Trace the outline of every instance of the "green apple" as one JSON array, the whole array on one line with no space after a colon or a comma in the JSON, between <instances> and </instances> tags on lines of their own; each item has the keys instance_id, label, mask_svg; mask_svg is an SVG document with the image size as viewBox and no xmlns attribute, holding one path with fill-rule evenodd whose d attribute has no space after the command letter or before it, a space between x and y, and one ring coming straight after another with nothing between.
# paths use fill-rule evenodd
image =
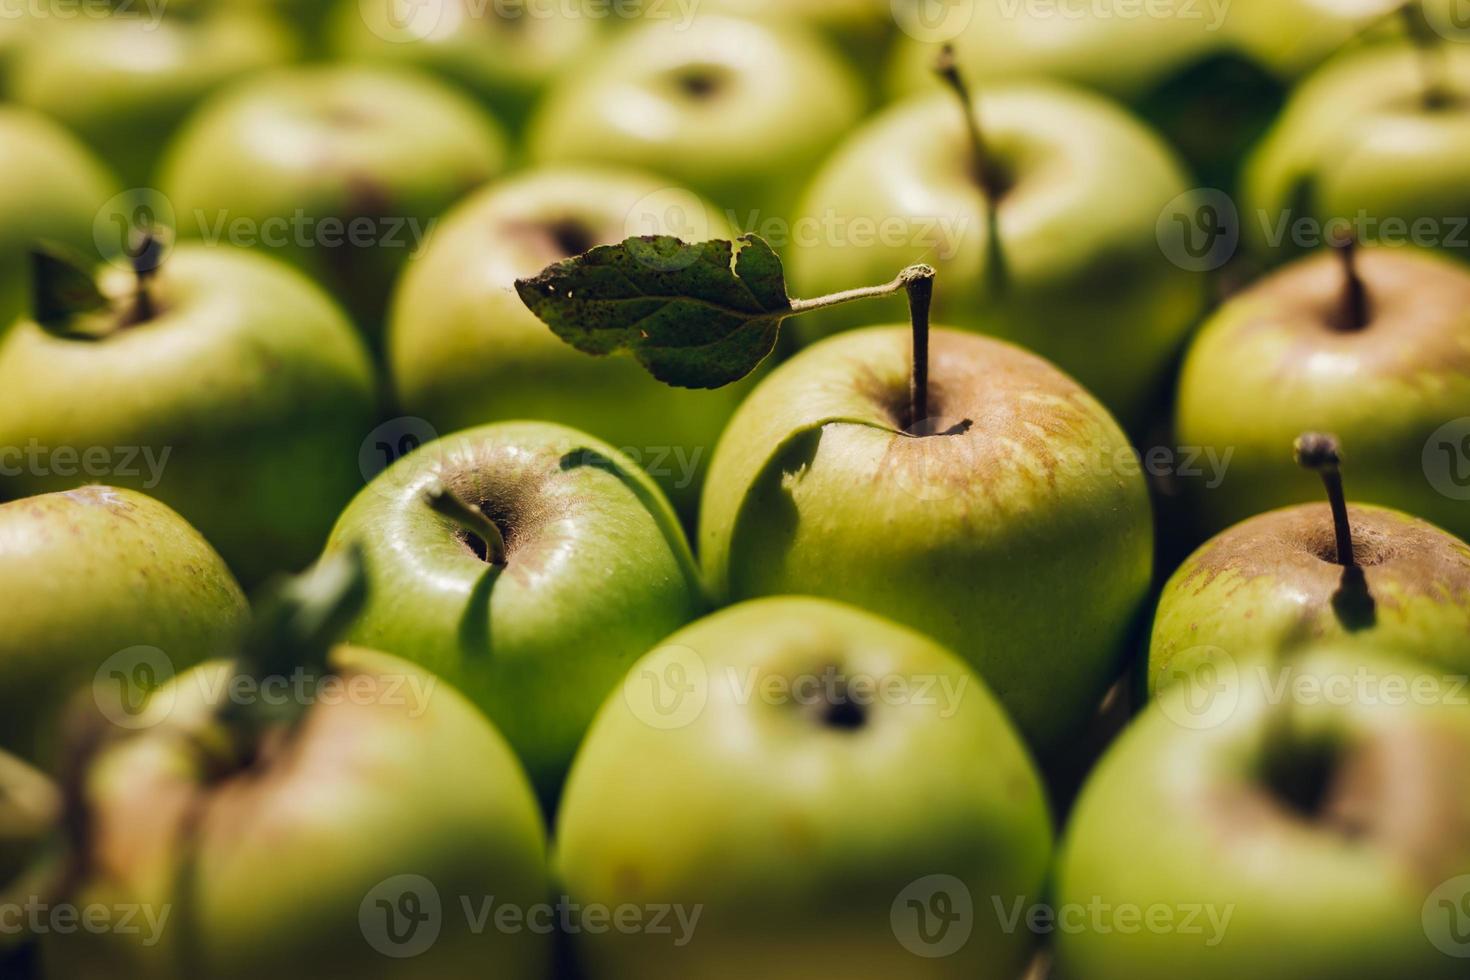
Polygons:
<instances>
[{"instance_id":1,"label":"green apple","mask_svg":"<svg viewBox=\"0 0 1470 980\"><path fill-rule=\"evenodd\" d=\"M61 809L60 793L54 783L41 772L14 756L0 750L0 893L11 894L11 885L23 877L46 845ZM10 944L11 938L8 934L0 934L0 951Z\"/></svg>"},{"instance_id":2,"label":"green apple","mask_svg":"<svg viewBox=\"0 0 1470 980\"><path fill-rule=\"evenodd\" d=\"M495 722L521 757L543 798L551 803L595 710L634 660L661 638L701 614L706 602L682 531L661 491L636 465L607 444L571 429L547 423L509 422L472 429L428 444L396 463L367 486L344 512L331 538L331 549L359 544L365 549L371 587L369 605L349 633L351 640L411 659L456 685ZM445 513L435 499L458 503L458 513Z\"/></svg>"},{"instance_id":3,"label":"green apple","mask_svg":"<svg viewBox=\"0 0 1470 980\"><path fill-rule=\"evenodd\" d=\"M684 24L672 19L652 21L632 28L577 71L568 74L547 94L531 123L526 145L534 162L587 162L628 165L655 170L740 215L737 224L787 218L804 177L858 119L863 105L861 86L854 74L821 39L796 25L709 15Z\"/></svg>"},{"instance_id":4,"label":"green apple","mask_svg":"<svg viewBox=\"0 0 1470 980\"><path fill-rule=\"evenodd\" d=\"M235 661L212 661L159 688L133 722L133 737L107 741L78 763L84 773L66 823L73 858L57 899L77 908L134 909L135 930L49 930L39 938L47 976L107 976L155 980L353 977L438 980L485 974L517 980L546 976L550 939L528 928L476 927L473 914L487 900L524 911L544 901L547 887L545 832L524 772L499 734L462 697L419 667L381 653L349 647L317 648L321 637L344 616L330 603L261 611L257 622L288 631Z\"/></svg>"},{"instance_id":5,"label":"green apple","mask_svg":"<svg viewBox=\"0 0 1470 980\"><path fill-rule=\"evenodd\" d=\"M895 32L895 0L712 0L697 9L733 14L744 17L779 19L798 22L817 29L836 40L848 55L853 64L864 68L880 63Z\"/></svg>"},{"instance_id":6,"label":"green apple","mask_svg":"<svg viewBox=\"0 0 1470 980\"><path fill-rule=\"evenodd\" d=\"M11 77L12 99L46 113L75 131L132 186L146 186L159 154L178 125L193 108L222 86L256 71L287 62L296 55L296 43L285 23L259 10L228 4L194 16L153 14L141 4L109 17L48 18L38 38L18 55Z\"/></svg>"},{"instance_id":7,"label":"green apple","mask_svg":"<svg viewBox=\"0 0 1470 980\"><path fill-rule=\"evenodd\" d=\"M428 70L475 93L506 125L519 130L546 85L590 56L602 39L601 20L563 0L501 0L488 4L482 0L429 0L420 4L401 0L336 0L328 22L328 48L338 58L407 65Z\"/></svg>"},{"instance_id":8,"label":"green apple","mask_svg":"<svg viewBox=\"0 0 1470 980\"><path fill-rule=\"evenodd\" d=\"M371 338L379 335L393 278L409 257L429 240L439 215L467 192L502 170L505 150L499 127L464 95L434 79L407 70L372 67L326 66L283 70L246 81L211 100L188 123L167 152L159 185L176 212L180 235L260 248L298 266L337 297Z\"/></svg>"},{"instance_id":9,"label":"green apple","mask_svg":"<svg viewBox=\"0 0 1470 980\"><path fill-rule=\"evenodd\" d=\"M909 420L910 329L885 327L843 333L804 351L773 372L740 407L717 448L703 498L699 544L707 579L719 603L762 595L811 594L847 601L929 633L973 664L1039 753L1057 748L1088 722L1121 669L1123 649L1151 585L1153 524L1146 486L1122 430L1099 403L1049 363L1010 345L970 333L937 329L930 342L930 419Z\"/></svg>"},{"instance_id":10,"label":"green apple","mask_svg":"<svg viewBox=\"0 0 1470 980\"><path fill-rule=\"evenodd\" d=\"M683 225L697 223L712 238L728 237L728 230L711 205L648 174L612 168L575 166L535 169L486 187L447 215L426 252L410 263L396 292L387 338L388 360L399 405L445 433L485 422L532 418L559 423L591 433L617 447L651 472L685 514L695 510L704 471L719 435L749 385L705 391L670 388L654 380L631 359L585 357L563 343L527 309L514 292L514 282L558 260L640 233L676 234Z\"/></svg>"},{"instance_id":11,"label":"green apple","mask_svg":"<svg viewBox=\"0 0 1470 980\"><path fill-rule=\"evenodd\" d=\"M885 977L1017 978L1030 955L1032 936L1003 930L991 901L1034 903L1045 886L1053 836L1042 784L1014 728L990 693L953 654L926 637L851 607L816 598L782 597L740 604L679 631L642 659L597 716L569 781L558 825L556 863L560 881L572 905L674 909L672 930L588 930L575 934L581 964L590 978Z\"/></svg>"},{"instance_id":12,"label":"green apple","mask_svg":"<svg viewBox=\"0 0 1470 980\"><path fill-rule=\"evenodd\" d=\"M143 280L127 269L105 265L97 278L103 307L54 322L18 321L0 342L0 390L6 391L7 409L0 417L0 449L9 464L0 475L0 495L17 496L63 489L99 479L146 491L180 512L222 553L241 580L253 584L275 570L301 568L318 553L338 512L362 483L354 452L372 426L375 398L371 360L349 323L327 296L293 269L244 249L183 245Z\"/></svg>"},{"instance_id":13,"label":"green apple","mask_svg":"<svg viewBox=\"0 0 1470 980\"><path fill-rule=\"evenodd\" d=\"M1319 498L1317 482L1294 464L1289 448L1300 432L1325 431L1339 436L1353 466L1354 499L1398 509L1433 523L1462 538L1470 534L1470 510L1458 485L1470 454L1453 435L1457 422L1470 414L1470 273L1458 264L1409 248L1364 249L1347 265L1326 253L1290 265L1227 301L1200 332L1186 356L1179 390L1176 425L1179 444L1233 452L1219 488L1196 493L1192 502L1205 531L1215 532L1261 512ZM1353 294L1361 295L1361 314L1353 314Z\"/></svg>"},{"instance_id":14,"label":"green apple","mask_svg":"<svg viewBox=\"0 0 1470 980\"><path fill-rule=\"evenodd\" d=\"M1124 734L1094 774L1070 822L1055 875L1056 973L1071 980L1238 980L1379 980L1386 977L1457 978L1465 976L1465 918L1470 906L1470 784L1463 761L1470 749L1470 712L1466 712L1462 678L1441 678L1404 663L1331 648L1303 653L1290 668L1215 686L1204 700L1187 684L1167 692Z\"/></svg>"},{"instance_id":15,"label":"green apple","mask_svg":"<svg viewBox=\"0 0 1470 980\"><path fill-rule=\"evenodd\" d=\"M0 334L25 310L29 278L28 252L37 242L48 241L95 254L94 227L98 215L116 191L115 179L73 136L39 114L11 106L0 106L0 171L6 175L0 186Z\"/></svg>"},{"instance_id":16,"label":"green apple","mask_svg":"<svg viewBox=\"0 0 1470 980\"><path fill-rule=\"evenodd\" d=\"M1260 254L1277 260L1305 251L1321 240L1321 229L1337 219L1351 222L1360 240L1388 244L1434 245L1470 261L1470 232L1464 224L1470 206L1470 48L1445 43L1437 55L1426 55L1402 43L1372 48L1337 60L1303 84L1250 160L1244 182L1247 240ZM1425 72L1426 59L1442 66L1443 74ZM1312 239L1305 241L1296 225L1303 221Z\"/></svg>"},{"instance_id":17,"label":"green apple","mask_svg":"<svg viewBox=\"0 0 1470 980\"><path fill-rule=\"evenodd\" d=\"M1148 683L1154 693L1208 668L1216 671L1257 654L1268 660L1285 657L1300 645L1328 641L1341 650L1368 649L1386 651L1451 670L1470 671L1470 655L1463 638L1470 634L1470 545L1417 518L1386 508L1363 506L1346 510L1355 555L1349 565L1339 562L1331 508L1326 504L1310 504L1274 511L1251 519L1217 536L1188 559L1167 584L1159 601L1149 656Z\"/></svg>"},{"instance_id":18,"label":"green apple","mask_svg":"<svg viewBox=\"0 0 1470 980\"><path fill-rule=\"evenodd\" d=\"M794 284L807 295L831 292L855 281L877 280L914 261L932 262L944 284L936 296L936 318L966 328L983 330L1029 347L1071 373L1131 427L1141 423L1205 303L1205 279L1165 256L1158 230L1171 211L1190 212L1189 180L1166 145L1114 104L1090 93L1052 85L1026 84L988 90L972 109L983 131L985 165L995 185L977 179L976 153L962 106L950 94L938 93L897 104L857 131L818 172L799 210L795 227L808 235L788 250ZM869 310L855 306L801 321L807 337L864 322ZM900 315L896 299L887 308L890 317Z\"/></svg>"},{"instance_id":19,"label":"green apple","mask_svg":"<svg viewBox=\"0 0 1470 980\"><path fill-rule=\"evenodd\" d=\"M94 681L108 683L113 667L126 671L143 659L128 657L125 652L151 646L182 668L218 653L232 642L248 614L244 596L220 557L194 528L168 507L142 494L108 486L91 486L0 504L0 590L7 602L6 628L0 642L0 747L48 767L54 766L59 714L74 691ZM0 452L0 463L8 474L16 465L19 454Z\"/></svg>"}]
</instances>

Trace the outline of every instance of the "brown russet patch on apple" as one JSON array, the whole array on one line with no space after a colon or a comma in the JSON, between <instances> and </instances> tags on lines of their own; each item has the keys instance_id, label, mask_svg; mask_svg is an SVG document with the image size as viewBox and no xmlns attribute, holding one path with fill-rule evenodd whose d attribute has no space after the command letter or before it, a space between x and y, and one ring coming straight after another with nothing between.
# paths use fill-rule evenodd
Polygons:
<instances>
[{"instance_id":1,"label":"brown russet patch on apple","mask_svg":"<svg viewBox=\"0 0 1470 980\"><path fill-rule=\"evenodd\" d=\"M1107 417L1085 391L1048 363L1017 348L977 335L939 330L931 340L930 379L930 422L925 435L895 435L879 473L895 465L955 485L996 496L1005 480L1039 471L1048 485L1054 485L1060 460L1052 444L1076 445L1103 426ZM908 413L907 379L897 385L870 372L854 372L861 391L882 406L897 430Z\"/></svg>"},{"instance_id":2,"label":"brown russet patch on apple","mask_svg":"<svg viewBox=\"0 0 1470 980\"><path fill-rule=\"evenodd\" d=\"M1309 365L1312 353L1327 352L1358 359L1365 377L1390 377L1421 384L1424 377L1450 374L1470 375L1470 272L1446 260L1388 248L1359 249L1356 263L1366 291L1368 322L1361 330L1342 329L1345 280L1340 258L1331 254L1317 255L1272 274L1234 301L1252 305L1251 315L1233 322L1232 331L1238 338L1264 331L1286 335L1292 341L1281 350L1274 369L1278 378L1290 378ZM1215 341L1229 346L1229 334Z\"/></svg>"},{"instance_id":3,"label":"brown russet patch on apple","mask_svg":"<svg viewBox=\"0 0 1470 980\"><path fill-rule=\"evenodd\" d=\"M1255 517L1214 538L1184 565L1179 588L1198 596L1225 577L1232 576L1241 583L1264 577L1277 578L1309 591L1311 600L1325 611L1342 585L1344 568L1333 560L1336 550L1330 506L1322 503L1287 508ZM1349 517L1354 536L1354 551L1360 561L1370 594L1381 604L1391 605L1401 597L1417 597L1470 604L1470 547L1424 521L1381 509L1349 506Z\"/></svg>"}]
</instances>

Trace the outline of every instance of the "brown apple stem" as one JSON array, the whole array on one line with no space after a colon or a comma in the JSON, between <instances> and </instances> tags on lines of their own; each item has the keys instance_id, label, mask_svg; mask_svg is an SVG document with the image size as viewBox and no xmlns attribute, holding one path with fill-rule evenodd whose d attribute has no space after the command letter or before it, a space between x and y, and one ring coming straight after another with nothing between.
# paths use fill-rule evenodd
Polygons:
<instances>
[{"instance_id":1,"label":"brown apple stem","mask_svg":"<svg viewBox=\"0 0 1470 980\"><path fill-rule=\"evenodd\" d=\"M158 313L151 290L151 283L156 275L161 261L162 244L152 229L140 228L134 230L128 252L136 282L136 289L133 306L129 319L130 324L143 323L153 319Z\"/></svg>"},{"instance_id":2,"label":"brown apple stem","mask_svg":"<svg viewBox=\"0 0 1470 980\"><path fill-rule=\"evenodd\" d=\"M1358 246L1355 236L1349 231L1333 237L1332 247L1340 258L1344 274L1344 284L1342 311L1339 321L1347 332L1365 329L1370 319L1369 303L1366 288L1360 272L1358 260Z\"/></svg>"},{"instance_id":3,"label":"brown apple stem","mask_svg":"<svg viewBox=\"0 0 1470 980\"><path fill-rule=\"evenodd\" d=\"M441 516L476 538L483 544L486 562L497 567L503 567L507 564L505 540L502 531L483 511L480 507L465 500L446 487L436 479L424 492L424 499L428 506Z\"/></svg>"},{"instance_id":4,"label":"brown apple stem","mask_svg":"<svg viewBox=\"0 0 1470 980\"><path fill-rule=\"evenodd\" d=\"M793 299L790 303L790 314L796 315L820 309L838 306L857 301L892 296L907 289L912 279L926 275L932 278L934 271L929 265L919 264L905 269L893 281L877 286L856 288L812 299Z\"/></svg>"},{"instance_id":5,"label":"brown apple stem","mask_svg":"<svg viewBox=\"0 0 1470 980\"><path fill-rule=\"evenodd\" d=\"M929 419L929 400L928 396L930 315L934 286L935 270L927 266L920 266L913 269L906 285L912 326L912 363L910 383L910 428L916 427Z\"/></svg>"},{"instance_id":6,"label":"brown apple stem","mask_svg":"<svg viewBox=\"0 0 1470 980\"><path fill-rule=\"evenodd\" d=\"M1408 34L1416 49L1423 82L1422 103L1425 108L1432 111L1442 109L1452 104L1454 100L1451 89L1447 56L1438 34L1427 20L1423 10L1422 0L1408 0L1399 9Z\"/></svg>"},{"instance_id":7,"label":"brown apple stem","mask_svg":"<svg viewBox=\"0 0 1470 980\"><path fill-rule=\"evenodd\" d=\"M945 44L933 68L959 100L966 124L972 155L973 173L989 204L993 207L1001 195L1002 183L993 163L978 117L978 109L974 103L971 92L958 66L953 45Z\"/></svg>"},{"instance_id":8,"label":"brown apple stem","mask_svg":"<svg viewBox=\"0 0 1470 980\"><path fill-rule=\"evenodd\" d=\"M1334 436L1321 433L1305 433L1296 440L1295 453L1298 463L1304 468L1318 472L1324 484L1331 507L1335 531L1337 564L1346 568L1357 567L1351 525L1340 471L1341 461L1340 444Z\"/></svg>"}]
</instances>

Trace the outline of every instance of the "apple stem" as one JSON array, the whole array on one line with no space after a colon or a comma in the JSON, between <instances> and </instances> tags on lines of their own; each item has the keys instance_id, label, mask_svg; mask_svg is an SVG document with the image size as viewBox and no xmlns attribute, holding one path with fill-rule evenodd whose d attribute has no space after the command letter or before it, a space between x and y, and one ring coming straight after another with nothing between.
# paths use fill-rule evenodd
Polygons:
<instances>
[{"instance_id":1,"label":"apple stem","mask_svg":"<svg viewBox=\"0 0 1470 980\"><path fill-rule=\"evenodd\" d=\"M1324 484L1331 507L1335 531L1337 564L1346 568L1357 567L1351 525L1340 471L1341 461L1340 442L1333 436L1321 433L1305 433L1296 440L1295 451L1297 462L1304 468L1318 472Z\"/></svg>"},{"instance_id":2,"label":"apple stem","mask_svg":"<svg viewBox=\"0 0 1470 980\"><path fill-rule=\"evenodd\" d=\"M918 264L907 268L893 280L882 285L852 289L812 299L793 299L790 303L790 314L796 315L862 300L892 296L909 288L909 284L914 278L926 276L932 278L934 274L933 268L924 264Z\"/></svg>"},{"instance_id":3,"label":"apple stem","mask_svg":"<svg viewBox=\"0 0 1470 980\"><path fill-rule=\"evenodd\" d=\"M427 505L439 515L480 540L484 547L486 562L498 568L503 568L507 563L505 539L502 530L486 515L480 507L465 500L436 480L425 489L423 496Z\"/></svg>"},{"instance_id":4,"label":"apple stem","mask_svg":"<svg viewBox=\"0 0 1470 980\"><path fill-rule=\"evenodd\" d=\"M1449 66L1444 48L1439 42L1439 36L1424 15L1421 0L1408 0L1399 9L1405 24L1406 31L1416 49L1424 84L1422 101L1425 108L1432 111L1445 108L1454 102L1449 81Z\"/></svg>"},{"instance_id":5,"label":"apple stem","mask_svg":"<svg viewBox=\"0 0 1470 980\"><path fill-rule=\"evenodd\" d=\"M927 265L908 270L909 277L906 287L909 303L912 328L912 364L910 384L910 428L915 427L929 418L929 403L928 392L930 315L934 286L935 270Z\"/></svg>"},{"instance_id":6,"label":"apple stem","mask_svg":"<svg viewBox=\"0 0 1470 980\"><path fill-rule=\"evenodd\" d=\"M367 595L367 573L362 546L355 545L329 553L307 572L271 584L259 602L239 647L234 669L236 679L251 681L258 691L269 679L299 676L310 682L318 682L330 673L329 660L331 649L362 609ZM196 738L195 745L215 777L235 772L252 763L268 730L294 724L309 711L313 701L309 696L292 699L223 699L214 712L219 726Z\"/></svg>"},{"instance_id":7,"label":"apple stem","mask_svg":"<svg viewBox=\"0 0 1470 980\"><path fill-rule=\"evenodd\" d=\"M162 244L153 230L139 227L134 229L129 246L128 253L136 280L136 289L133 309L130 322L135 324L149 321L156 316L157 310L151 292L150 285L158 270L161 260Z\"/></svg>"},{"instance_id":8,"label":"apple stem","mask_svg":"<svg viewBox=\"0 0 1470 980\"><path fill-rule=\"evenodd\" d=\"M1345 282L1341 322L1348 331L1364 330L1370 319L1367 291L1359 269L1358 256L1358 246L1355 236L1350 232L1345 232L1332 239L1332 246L1341 261Z\"/></svg>"},{"instance_id":9,"label":"apple stem","mask_svg":"<svg viewBox=\"0 0 1470 980\"><path fill-rule=\"evenodd\" d=\"M971 147L973 173L992 209L1001 195L1002 184L989 153L984 135L978 119L978 109L974 103L971 92L958 66L956 54L952 44L945 44L934 66L935 71L955 95L961 104Z\"/></svg>"}]
</instances>

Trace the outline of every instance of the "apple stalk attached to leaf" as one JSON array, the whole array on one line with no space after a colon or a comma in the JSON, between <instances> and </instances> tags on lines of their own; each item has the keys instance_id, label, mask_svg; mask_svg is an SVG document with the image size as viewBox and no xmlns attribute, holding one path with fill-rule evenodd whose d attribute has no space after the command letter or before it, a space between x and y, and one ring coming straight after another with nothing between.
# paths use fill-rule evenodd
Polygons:
<instances>
[{"instance_id":1,"label":"apple stalk attached to leaf","mask_svg":"<svg viewBox=\"0 0 1470 980\"><path fill-rule=\"evenodd\" d=\"M849 331L804 351L763 379L738 410L715 452L701 510L700 551L706 579L718 604L769 595L808 594L849 602L930 634L965 657L995 690L1033 747L1058 750L1091 716L1121 668L1121 655L1152 578L1152 523L1143 476L1104 465L1130 450L1121 429L1098 401L1046 361L1011 345L974 334L928 329L935 274L928 266L911 266L891 282L810 299L789 298L778 257L762 239L688 245L674 238L633 238L554 265L516 287L529 308L562 339L588 354L628 351L657 377L673 385L714 386L740 379L770 353L784 319L819 309L906 292L910 326ZM1018 589L1014 557L1030 556L1026 586ZM1060 615L1054 598L1072 596Z\"/></svg>"}]
</instances>

